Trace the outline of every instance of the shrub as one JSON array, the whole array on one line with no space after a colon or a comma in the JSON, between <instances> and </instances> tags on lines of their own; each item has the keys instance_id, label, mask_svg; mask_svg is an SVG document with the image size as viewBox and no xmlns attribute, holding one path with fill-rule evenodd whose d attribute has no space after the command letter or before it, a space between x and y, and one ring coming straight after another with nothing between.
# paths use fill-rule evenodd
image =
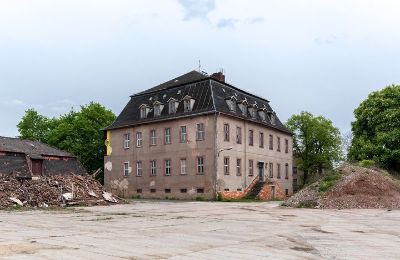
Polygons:
<instances>
[{"instance_id":1,"label":"shrub","mask_svg":"<svg viewBox=\"0 0 400 260\"><path fill-rule=\"evenodd\" d=\"M335 185L335 183L341 179L341 175L339 174L333 174L325 177L321 182L319 186L319 191L321 192L325 192L331 188L331 187Z\"/></svg>"},{"instance_id":2,"label":"shrub","mask_svg":"<svg viewBox=\"0 0 400 260\"><path fill-rule=\"evenodd\" d=\"M359 162L359 164L360 166L368 168L376 165L375 161L371 160L363 160Z\"/></svg>"}]
</instances>

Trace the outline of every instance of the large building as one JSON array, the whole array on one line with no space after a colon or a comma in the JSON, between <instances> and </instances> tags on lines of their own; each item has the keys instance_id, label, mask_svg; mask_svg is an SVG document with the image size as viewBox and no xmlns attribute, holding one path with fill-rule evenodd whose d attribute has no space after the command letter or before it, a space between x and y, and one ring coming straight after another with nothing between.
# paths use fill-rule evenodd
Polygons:
<instances>
[{"instance_id":1,"label":"large building","mask_svg":"<svg viewBox=\"0 0 400 260\"><path fill-rule=\"evenodd\" d=\"M225 82L225 75L220 72L210 76L202 72L192 71L183 75L142 92L132 95L128 103L112 125L105 129L107 152L105 159L105 187L123 197L138 196L145 198L163 198L192 199L199 197L214 199L219 192L225 196L242 196L249 192L256 193L267 190L268 200L293 193L292 180L292 135L283 125L271 107L268 100L240 89Z\"/></svg>"}]
</instances>

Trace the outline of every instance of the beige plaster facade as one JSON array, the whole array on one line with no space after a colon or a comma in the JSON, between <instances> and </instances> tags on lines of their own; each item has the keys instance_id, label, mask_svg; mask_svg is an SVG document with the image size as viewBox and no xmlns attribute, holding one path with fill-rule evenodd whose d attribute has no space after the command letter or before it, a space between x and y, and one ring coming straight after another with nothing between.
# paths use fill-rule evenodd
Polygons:
<instances>
[{"instance_id":1,"label":"beige plaster facade","mask_svg":"<svg viewBox=\"0 0 400 260\"><path fill-rule=\"evenodd\" d=\"M292 138L290 134L255 122L219 113L205 115L198 115L191 117L178 118L118 129L109 130L109 155L105 157L105 187L121 196L129 197L138 195L143 198L160 198L193 199L200 197L207 199L215 199L218 191L244 191L258 175L268 182L279 184L281 190L289 195L293 193L292 184ZM197 140L197 124L204 124L204 140ZM186 126L187 132L187 141L181 142L181 126ZM170 129L170 144L166 143L165 129ZM238 126L241 130L241 143L237 142L236 133ZM140 147L137 146L137 135L140 131L142 138L142 143ZM155 145L151 144L151 130L155 130ZM249 144L249 130L253 130L253 145ZM124 146L124 139L129 133L129 148ZM166 160L170 162L170 175L166 174ZM229 141L225 139L226 125L229 125ZM260 147L260 132L264 137L263 147ZM202 173L199 169L199 158L203 159ZM181 169L181 160L185 160L186 171ZM273 139L273 146L270 150L269 143L270 134ZM224 166L226 158L229 158L229 167ZM270 179L270 164L273 168L273 175ZM278 151L278 137L280 141L280 151ZM238 171L237 162L240 158L240 166ZM253 164L253 170L250 169L251 160ZM280 176L278 176L278 167L280 167ZM182 171L187 173L182 175Z\"/></svg>"}]
</instances>

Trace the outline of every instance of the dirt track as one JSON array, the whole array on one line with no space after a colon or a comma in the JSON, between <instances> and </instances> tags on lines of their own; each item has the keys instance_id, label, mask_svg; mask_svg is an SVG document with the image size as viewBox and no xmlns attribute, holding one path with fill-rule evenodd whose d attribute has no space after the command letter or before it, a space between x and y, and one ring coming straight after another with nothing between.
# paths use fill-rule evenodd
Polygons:
<instances>
[{"instance_id":1,"label":"dirt track","mask_svg":"<svg viewBox=\"0 0 400 260\"><path fill-rule=\"evenodd\" d=\"M0 259L14 259L23 257L27 259L160 259L166 258L179 259L252 259L268 257L272 259L400 259L400 228L399 224L400 210L321 210L280 208L277 203L172 202L168 201L136 201L131 204L105 207L78 208L74 210L44 211L0 211Z\"/></svg>"}]
</instances>

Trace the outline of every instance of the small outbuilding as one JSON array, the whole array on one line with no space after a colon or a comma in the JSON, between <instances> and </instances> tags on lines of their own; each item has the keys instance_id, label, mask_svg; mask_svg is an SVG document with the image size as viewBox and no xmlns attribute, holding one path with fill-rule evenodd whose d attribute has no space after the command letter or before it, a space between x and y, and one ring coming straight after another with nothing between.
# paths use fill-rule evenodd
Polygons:
<instances>
[{"instance_id":1,"label":"small outbuilding","mask_svg":"<svg viewBox=\"0 0 400 260\"><path fill-rule=\"evenodd\" d=\"M76 156L64 151L55 148L43 143L36 141L25 140L17 138L1 137L0 135L0 176L11 176L21 178L28 178L44 176L76 174L81 175L86 175L87 173L85 169L79 161Z\"/></svg>"}]
</instances>

